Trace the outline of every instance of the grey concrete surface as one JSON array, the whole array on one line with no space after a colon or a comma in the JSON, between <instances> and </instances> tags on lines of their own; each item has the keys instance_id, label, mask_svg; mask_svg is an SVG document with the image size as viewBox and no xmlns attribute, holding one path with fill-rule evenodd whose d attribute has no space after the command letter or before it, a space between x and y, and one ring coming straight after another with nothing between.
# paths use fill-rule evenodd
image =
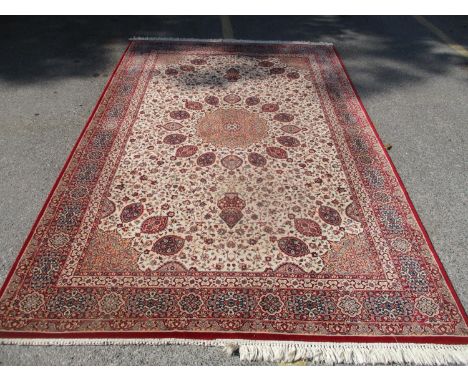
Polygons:
<instances>
[{"instance_id":1,"label":"grey concrete surface","mask_svg":"<svg viewBox=\"0 0 468 382\"><path fill-rule=\"evenodd\" d=\"M468 308L468 285L466 273L468 266L467 204L468 72L467 59L459 55L411 17L240 17L230 17L235 38L249 39L326 41L335 43L360 94L364 104L384 142L393 145L390 154L464 306ZM47 196L66 158L127 43L126 38L145 30L159 36L202 38L221 38L221 25L218 17L28 17L0 19L0 37L2 48L0 67L0 280L3 281ZM228 357L217 349L188 346L140 346L58 347L0 346L0 365L87 365L104 364L123 365L242 364L237 357ZM457 42L466 45L468 19L459 17L431 17L430 21Z\"/></svg>"}]
</instances>

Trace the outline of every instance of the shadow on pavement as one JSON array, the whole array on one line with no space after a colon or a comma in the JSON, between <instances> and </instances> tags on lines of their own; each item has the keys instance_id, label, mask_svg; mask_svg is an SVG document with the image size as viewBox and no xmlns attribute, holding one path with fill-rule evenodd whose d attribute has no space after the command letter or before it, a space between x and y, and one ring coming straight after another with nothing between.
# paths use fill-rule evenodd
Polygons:
<instances>
[{"instance_id":1,"label":"shadow on pavement","mask_svg":"<svg viewBox=\"0 0 468 382\"><path fill-rule=\"evenodd\" d=\"M113 44L122 44L128 37L148 33L155 36L166 37L221 38L221 24L218 16L115 16L47 17L37 16L33 17L4 17L0 19L0 33L3 51L0 67L0 79L18 85L68 77L96 77L113 65L108 51ZM406 86L424 80L429 75L441 75L455 65L466 66L466 60L448 50L436 50L438 40L409 16L398 17L311 16L231 16L235 39L329 41L335 43L340 51L345 49L347 58L369 63L356 68L357 73L361 72L366 79L360 88L368 93L380 92L390 87ZM466 26L466 19L458 18L456 24L462 31Z\"/></svg>"}]
</instances>

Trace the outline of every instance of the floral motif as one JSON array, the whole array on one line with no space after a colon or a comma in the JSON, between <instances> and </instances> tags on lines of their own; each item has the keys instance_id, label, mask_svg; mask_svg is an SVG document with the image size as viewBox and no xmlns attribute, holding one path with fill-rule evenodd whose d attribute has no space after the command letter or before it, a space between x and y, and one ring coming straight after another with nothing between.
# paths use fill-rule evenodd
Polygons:
<instances>
[{"instance_id":1,"label":"floral motif","mask_svg":"<svg viewBox=\"0 0 468 382\"><path fill-rule=\"evenodd\" d=\"M177 148L175 155L179 158L184 158L192 156L196 153L198 149L197 146L191 145L187 145Z\"/></svg>"},{"instance_id":2,"label":"floral motif","mask_svg":"<svg viewBox=\"0 0 468 382\"><path fill-rule=\"evenodd\" d=\"M172 145L177 145L183 143L187 138L185 135L181 134L172 134L165 136L163 140L164 143Z\"/></svg>"},{"instance_id":3,"label":"floral motif","mask_svg":"<svg viewBox=\"0 0 468 382\"><path fill-rule=\"evenodd\" d=\"M298 133L302 130L300 127L293 125L283 125L282 127L281 125L281 130L286 133L290 134L294 134Z\"/></svg>"},{"instance_id":4,"label":"floral motif","mask_svg":"<svg viewBox=\"0 0 468 382\"><path fill-rule=\"evenodd\" d=\"M169 256L175 255L177 253L183 248L184 244L184 239L180 237L173 235L167 235L157 240L153 245L152 250L157 253L162 255Z\"/></svg>"},{"instance_id":5,"label":"floral motif","mask_svg":"<svg viewBox=\"0 0 468 382\"><path fill-rule=\"evenodd\" d=\"M390 320L394 320L401 319L407 317L413 313L413 304L408 300L399 296L392 296L388 294L383 294L376 297L369 297L365 304L366 308L373 314L378 318Z\"/></svg>"},{"instance_id":6,"label":"floral motif","mask_svg":"<svg viewBox=\"0 0 468 382\"><path fill-rule=\"evenodd\" d=\"M301 219L295 219L294 223L297 231L306 236L321 236L322 232L320 225L314 221L310 219L303 218Z\"/></svg>"},{"instance_id":7,"label":"floral motif","mask_svg":"<svg viewBox=\"0 0 468 382\"><path fill-rule=\"evenodd\" d=\"M340 215L338 211L331 207L325 206L320 206L319 211L319 215L322 220L328 224L337 226L340 225L342 220Z\"/></svg>"},{"instance_id":8,"label":"floral motif","mask_svg":"<svg viewBox=\"0 0 468 382\"><path fill-rule=\"evenodd\" d=\"M120 215L121 220L123 223L127 223L132 221L136 219L143 214L144 208L143 204L139 202L137 202L128 205L124 207Z\"/></svg>"},{"instance_id":9,"label":"floral motif","mask_svg":"<svg viewBox=\"0 0 468 382\"><path fill-rule=\"evenodd\" d=\"M33 267L31 271L31 287L34 289L45 289L56 279L57 275L60 270L60 262L56 252L43 252Z\"/></svg>"},{"instance_id":10,"label":"floral motif","mask_svg":"<svg viewBox=\"0 0 468 382\"><path fill-rule=\"evenodd\" d=\"M250 153L248 156L249 163L256 167L263 167L265 166L267 162L266 158L262 155L258 153Z\"/></svg>"},{"instance_id":11,"label":"floral motif","mask_svg":"<svg viewBox=\"0 0 468 382\"><path fill-rule=\"evenodd\" d=\"M95 297L87 291L78 289L74 289L72 290L61 290L48 302L47 307L48 311L58 317L75 318L84 317L88 310L92 309L96 304Z\"/></svg>"},{"instance_id":12,"label":"floral motif","mask_svg":"<svg viewBox=\"0 0 468 382\"><path fill-rule=\"evenodd\" d=\"M403 224L402 219L397 210L390 206L386 205L379 211L380 215L380 219L384 226L390 233L395 234L400 234L403 230Z\"/></svg>"},{"instance_id":13,"label":"floral motif","mask_svg":"<svg viewBox=\"0 0 468 382\"><path fill-rule=\"evenodd\" d=\"M195 313L195 312L199 311L203 303L202 298L198 295L193 293L189 293L181 297L179 301L180 308L185 312L191 314Z\"/></svg>"},{"instance_id":14,"label":"floral motif","mask_svg":"<svg viewBox=\"0 0 468 382\"><path fill-rule=\"evenodd\" d=\"M258 104L259 102L260 104L260 99L256 96L250 96L252 97L248 97L245 99L245 103L249 106L253 106Z\"/></svg>"},{"instance_id":15,"label":"floral motif","mask_svg":"<svg viewBox=\"0 0 468 382\"><path fill-rule=\"evenodd\" d=\"M289 256L296 257L301 257L306 255L310 253L308 246L301 240L297 238L293 237L286 237L282 238L278 241L278 245L280 250Z\"/></svg>"},{"instance_id":16,"label":"floral motif","mask_svg":"<svg viewBox=\"0 0 468 382\"><path fill-rule=\"evenodd\" d=\"M34 292L29 294L22 297L19 303L19 307L21 311L27 314L29 314L35 312L40 309L42 305L43 305L45 300L43 295L37 292Z\"/></svg>"},{"instance_id":17,"label":"floral motif","mask_svg":"<svg viewBox=\"0 0 468 382\"><path fill-rule=\"evenodd\" d=\"M113 292L106 294L99 300L99 310L105 314L114 314L118 312L123 305L124 301L121 295L117 293Z\"/></svg>"},{"instance_id":18,"label":"floral motif","mask_svg":"<svg viewBox=\"0 0 468 382\"><path fill-rule=\"evenodd\" d=\"M288 301L288 305L291 310L298 319L304 318L308 318L317 319L320 317L328 316L334 312L336 308L333 302L330 300L323 298L323 296L307 293L303 294L294 296Z\"/></svg>"},{"instance_id":19,"label":"floral motif","mask_svg":"<svg viewBox=\"0 0 468 382\"><path fill-rule=\"evenodd\" d=\"M242 165L243 161L239 156L235 155L228 155L221 159L221 164L226 168L230 170L232 170L236 169Z\"/></svg>"},{"instance_id":20,"label":"floral motif","mask_svg":"<svg viewBox=\"0 0 468 382\"><path fill-rule=\"evenodd\" d=\"M351 296L347 295L340 298L337 305L340 310L345 314L351 317L355 317L359 315L361 312L362 305L360 304L359 300Z\"/></svg>"},{"instance_id":21,"label":"floral motif","mask_svg":"<svg viewBox=\"0 0 468 382\"><path fill-rule=\"evenodd\" d=\"M431 298L424 296L420 296L416 301L416 302L415 306L418 311L427 316L432 317L438 314L439 310L439 304L438 304Z\"/></svg>"},{"instance_id":22,"label":"floral motif","mask_svg":"<svg viewBox=\"0 0 468 382\"><path fill-rule=\"evenodd\" d=\"M352 219L357 221L361 221L360 213L359 210L354 202L353 202L346 207L345 211L346 215Z\"/></svg>"},{"instance_id":23,"label":"floral motif","mask_svg":"<svg viewBox=\"0 0 468 382\"><path fill-rule=\"evenodd\" d=\"M171 111L170 113L170 117L177 120L182 120L190 118L190 114L186 111L182 110L179 110L175 111Z\"/></svg>"},{"instance_id":24,"label":"floral motif","mask_svg":"<svg viewBox=\"0 0 468 382\"><path fill-rule=\"evenodd\" d=\"M163 230L167 227L168 220L167 216L153 216L148 218L142 223L141 228L141 232L143 233L154 234Z\"/></svg>"},{"instance_id":25,"label":"floral motif","mask_svg":"<svg viewBox=\"0 0 468 382\"><path fill-rule=\"evenodd\" d=\"M126 305L126 308L130 316L140 317L144 316L147 317L163 317L167 315L168 311L172 309L174 304L172 296L165 294L158 293L157 291L145 291L138 292L129 298Z\"/></svg>"},{"instance_id":26,"label":"floral motif","mask_svg":"<svg viewBox=\"0 0 468 382\"><path fill-rule=\"evenodd\" d=\"M229 291L225 292L217 292L210 297L207 302L207 307L212 311L214 315L218 315L224 317L247 317L255 306L255 301L247 293L240 291Z\"/></svg>"},{"instance_id":27,"label":"floral motif","mask_svg":"<svg viewBox=\"0 0 468 382\"><path fill-rule=\"evenodd\" d=\"M392 247L399 252L405 253L409 251L411 247L409 242L405 239L400 237L395 237L391 242Z\"/></svg>"},{"instance_id":28,"label":"floral motif","mask_svg":"<svg viewBox=\"0 0 468 382\"><path fill-rule=\"evenodd\" d=\"M284 146L289 147L296 147L300 146L300 142L297 138L290 136L281 136L277 138L278 143L279 143Z\"/></svg>"},{"instance_id":29,"label":"floral motif","mask_svg":"<svg viewBox=\"0 0 468 382\"><path fill-rule=\"evenodd\" d=\"M203 104L200 102L193 101L187 100L185 103L185 108L189 109L190 110L199 110L203 109Z\"/></svg>"},{"instance_id":30,"label":"floral motif","mask_svg":"<svg viewBox=\"0 0 468 382\"><path fill-rule=\"evenodd\" d=\"M281 309L283 306L281 299L277 296L273 294L269 293L261 297L259 304L263 311L264 311L269 314L273 315L281 311Z\"/></svg>"},{"instance_id":31,"label":"floral motif","mask_svg":"<svg viewBox=\"0 0 468 382\"><path fill-rule=\"evenodd\" d=\"M281 122L289 122L293 121L294 117L293 115L286 113L279 113L274 116L274 118L275 120Z\"/></svg>"},{"instance_id":32,"label":"floral motif","mask_svg":"<svg viewBox=\"0 0 468 382\"><path fill-rule=\"evenodd\" d=\"M216 160L216 154L212 152L208 152L201 155L197 158L197 163L198 165L203 167L212 165Z\"/></svg>"},{"instance_id":33,"label":"floral motif","mask_svg":"<svg viewBox=\"0 0 468 382\"><path fill-rule=\"evenodd\" d=\"M229 68L224 76L224 78L228 80L230 82L235 82L240 78L240 74L238 69L234 68Z\"/></svg>"},{"instance_id":34,"label":"floral motif","mask_svg":"<svg viewBox=\"0 0 468 382\"><path fill-rule=\"evenodd\" d=\"M101 203L100 217L105 218L109 216L115 212L116 208L115 203L108 199L109 198L104 198Z\"/></svg>"},{"instance_id":35,"label":"floral motif","mask_svg":"<svg viewBox=\"0 0 468 382\"><path fill-rule=\"evenodd\" d=\"M239 197L237 193L226 193L223 198L218 201L218 206L221 210L220 216L223 221L227 224L229 228L233 228L239 221L243 216L242 211L245 207L245 202Z\"/></svg>"},{"instance_id":36,"label":"floral motif","mask_svg":"<svg viewBox=\"0 0 468 382\"><path fill-rule=\"evenodd\" d=\"M175 122L169 122L162 125L158 125L158 127L160 127L168 131L175 131L179 130L183 128L183 125L179 123Z\"/></svg>"},{"instance_id":37,"label":"floral motif","mask_svg":"<svg viewBox=\"0 0 468 382\"><path fill-rule=\"evenodd\" d=\"M267 147L266 150L267 154L276 159L286 159L288 158L287 151L279 147Z\"/></svg>"},{"instance_id":38,"label":"floral motif","mask_svg":"<svg viewBox=\"0 0 468 382\"><path fill-rule=\"evenodd\" d=\"M217 106L219 104L219 100L218 97L214 96L208 96L205 98L205 102L208 104L213 106Z\"/></svg>"},{"instance_id":39,"label":"floral motif","mask_svg":"<svg viewBox=\"0 0 468 382\"><path fill-rule=\"evenodd\" d=\"M275 103L269 103L262 105L262 109L261 107L262 112L275 112L279 110L279 105Z\"/></svg>"},{"instance_id":40,"label":"floral motif","mask_svg":"<svg viewBox=\"0 0 468 382\"><path fill-rule=\"evenodd\" d=\"M241 97L239 95L235 94L227 94L223 99L225 102L232 105L237 103L241 101Z\"/></svg>"},{"instance_id":41,"label":"floral motif","mask_svg":"<svg viewBox=\"0 0 468 382\"><path fill-rule=\"evenodd\" d=\"M409 256L400 256L401 272L402 275L409 284L412 290L418 292L426 292L428 289L428 283L427 274L417 259L415 259Z\"/></svg>"}]
</instances>

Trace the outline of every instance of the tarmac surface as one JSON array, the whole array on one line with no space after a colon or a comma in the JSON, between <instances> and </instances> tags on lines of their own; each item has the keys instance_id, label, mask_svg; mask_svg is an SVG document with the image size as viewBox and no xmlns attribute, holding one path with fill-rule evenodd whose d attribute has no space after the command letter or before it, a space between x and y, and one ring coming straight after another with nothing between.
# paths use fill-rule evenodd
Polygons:
<instances>
[{"instance_id":1,"label":"tarmac surface","mask_svg":"<svg viewBox=\"0 0 468 382\"><path fill-rule=\"evenodd\" d=\"M2 51L0 68L0 283L4 280L66 159L111 73L127 44L127 37L144 34L165 37L210 38L233 37L240 39L271 40L300 40L333 42L340 53L365 106L383 141L393 146L389 152L426 229L464 306L468 308L468 237L467 233L468 145L468 56L464 54L468 43L468 17L426 17L435 30L420 23L413 17L346 17L325 16L261 17L110 17L31 17L2 18L0 22L0 36ZM0 365L231 365L246 364L237 357L229 357L216 348L189 346L0 346Z\"/></svg>"}]
</instances>

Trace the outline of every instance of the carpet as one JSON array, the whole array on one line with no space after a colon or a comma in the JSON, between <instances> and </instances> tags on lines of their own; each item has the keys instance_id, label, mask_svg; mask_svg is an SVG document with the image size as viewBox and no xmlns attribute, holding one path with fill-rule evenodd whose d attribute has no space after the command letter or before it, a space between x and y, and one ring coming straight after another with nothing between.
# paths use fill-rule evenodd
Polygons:
<instances>
[{"instance_id":1,"label":"carpet","mask_svg":"<svg viewBox=\"0 0 468 382\"><path fill-rule=\"evenodd\" d=\"M403 186L332 44L230 41L146 40L131 41L85 126L0 292L0 342L4 344L195 344L221 347L248 360L291 361L306 359L325 364L468 364L468 331L466 315Z\"/></svg>"}]
</instances>

